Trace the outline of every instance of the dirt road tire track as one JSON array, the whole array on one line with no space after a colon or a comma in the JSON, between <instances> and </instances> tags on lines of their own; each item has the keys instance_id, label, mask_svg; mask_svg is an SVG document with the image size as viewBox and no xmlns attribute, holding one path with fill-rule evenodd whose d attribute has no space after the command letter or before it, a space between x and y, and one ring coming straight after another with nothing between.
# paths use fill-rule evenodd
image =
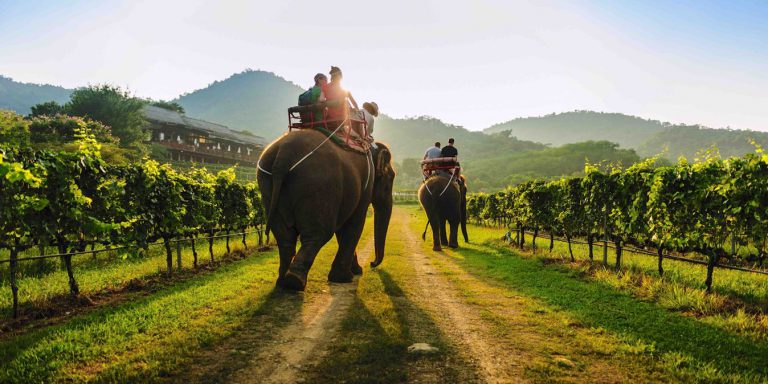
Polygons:
<instances>
[{"instance_id":1,"label":"dirt road tire track","mask_svg":"<svg viewBox=\"0 0 768 384\"><path fill-rule=\"evenodd\" d=\"M419 277L414 282L422 294L417 300L431 312L436 314L435 319L442 330L466 360L476 364L479 376L487 383L513 383L526 382L522 378L523 372L522 365L517 362L522 356L516 356L513 350L498 342L498 338L489 332L484 321L479 315L476 309L464 302L458 289L432 264L431 257L446 257L443 253L425 254L419 239L409 226L410 217L401 210L395 210L397 216L394 221L400 226L396 229L406 242L406 257L410 260Z\"/></svg>"}]
</instances>

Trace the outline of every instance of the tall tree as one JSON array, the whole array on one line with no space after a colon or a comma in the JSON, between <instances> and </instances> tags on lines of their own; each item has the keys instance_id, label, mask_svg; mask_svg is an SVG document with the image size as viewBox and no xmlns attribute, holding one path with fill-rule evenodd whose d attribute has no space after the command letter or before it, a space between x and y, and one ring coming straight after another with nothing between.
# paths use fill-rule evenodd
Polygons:
<instances>
[{"instance_id":1,"label":"tall tree","mask_svg":"<svg viewBox=\"0 0 768 384\"><path fill-rule=\"evenodd\" d=\"M144 131L145 121L142 110L146 102L135 97L128 92L118 87L107 85L96 85L79 89L73 92L71 99L65 106L66 113L70 115L91 118L111 127L113 135L119 138L121 146L138 146L144 138Z\"/></svg>"},{"instance_id":2,"label":"tall tree","mask_svg":"<svg viewBox=\"0 0 768 384\"><path fill-rule=\"evenodd\" d=\"M46 116L55 116L64 113L64 106L60 104L55 101L47 101L49 102L40 103L35 105L31 107L31 112L29 117Z\"/></svg>"}]
</instances>

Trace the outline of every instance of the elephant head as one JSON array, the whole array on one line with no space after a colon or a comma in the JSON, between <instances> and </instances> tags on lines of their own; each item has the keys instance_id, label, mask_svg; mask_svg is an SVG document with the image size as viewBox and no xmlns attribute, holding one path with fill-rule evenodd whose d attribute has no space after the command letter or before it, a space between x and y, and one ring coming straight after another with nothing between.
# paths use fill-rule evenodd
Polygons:
<instances>
[{"instance_id":1,"label":"elephant head","mask_svg":"<svg viewBox=\"0 0 768 384\"><path fill-rule=\"evenodd\" d=\"M374 208L374 228L375 260L370 263L371 267L375 267L383 262L385 241L392 212L393 203L392 192L395 175L395 171L391 164L391 153L385 145L377 142L377 149L373 150L373 161L375 165L375 179L373 187L373 191L372 204Z\"/></svg>"}]
</instances>

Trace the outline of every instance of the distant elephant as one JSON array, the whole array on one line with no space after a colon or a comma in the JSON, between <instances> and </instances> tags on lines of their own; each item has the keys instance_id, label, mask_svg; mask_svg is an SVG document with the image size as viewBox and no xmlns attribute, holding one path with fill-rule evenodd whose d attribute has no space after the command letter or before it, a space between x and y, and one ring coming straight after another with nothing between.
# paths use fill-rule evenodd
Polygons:
<instances>
[{"instance_id":1,"label":"distant elephant","mask_svg":"<svg viewBox=\"0 0 768 384\"><path fill-rule=\"evenodd\" d=\"M395 173L391 163L391 153L385 145L377 143L377 148L367 156L343 148L318 131L306 129L292 131L275 140L264 150L259 160L257 178L267 216L266 228L273 233L279 249L280 263L277 285L286 289L305 290L307 275L319 251L335 234L339 247L327 279L333 282L351 282L354 274L361 274L362 270L357 259L356 249L363 230L369 206L374 205L374 242L375 258L370 267L377 267L383 261L385 240L392 211L392 190ZM296 245L300 238L301 246L297 254Z\"/></svg>"},{"instance_id":2,"label":"distant elephant","mask_svg":"<svg viewBox=\"0 0 768 384\"><path fill-rule=\"evenodd\" d=\"M426 180L419 189L418 194L420 203L428 217L428 226L432 227L433 241L433 250L438 252L442 249L440 244L454 248L458 248L458 228L460 224L465 242L469 242L466 226L466 181L463 175L460 176L462 183L458 183L449 173L440 172ZM449 238L446 230L446 220L449 224L451 230Z\"/></svg>"}]
</instances>

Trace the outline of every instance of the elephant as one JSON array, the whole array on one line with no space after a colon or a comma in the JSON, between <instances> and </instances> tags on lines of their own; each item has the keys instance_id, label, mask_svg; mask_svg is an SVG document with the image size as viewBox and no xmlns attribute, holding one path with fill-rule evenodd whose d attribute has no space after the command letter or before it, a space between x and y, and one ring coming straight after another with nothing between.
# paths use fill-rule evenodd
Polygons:
<instances>
[{"instance_id":1,"label":"elephant","mask_svg":"<svg viewBox=\"0 0 768 384\"><path fill-rule=\"evenodd\" d=\"M462 182L458 184L450 173L441 171L425 180L418 191L419 200L428 218L427 226L431 226L433 237L433 251L441 251L443 245L453 248L458 248L458 228L460 224L465 243L469 241L466 226L467 217L466 212L466 180L463 175L458 176ZM450 238L446 230L446 221L450 224ZM426 228L422 237L425 238Z\"/></svg>"},{"instance_id":2,"label":"elephant","mask_svg":"<svg viewBox=\"0 0 768 384\"><path fill-rule=\"evenodd\" d=\"M317 130L301 129L284 134L265 148L258 161L257 179L266 213L266 232L274 235L279 250L280 264L276 286L291 290L305 290L307 275L319 251L335 234L339 247L328 275L328 281L342 283L351 282L354 275L363 273L357 259L356 248L362 233L370 204L374 209L374 244L375 260L370 264L373 269L383 261L386 236L392 212L392 191L395 173L391 163L391 152L386 145L379 143L366 155L346 149L330 140ZM297 240L301 240L301 246L296 253Z\"/></svg>"}]
</instances>

